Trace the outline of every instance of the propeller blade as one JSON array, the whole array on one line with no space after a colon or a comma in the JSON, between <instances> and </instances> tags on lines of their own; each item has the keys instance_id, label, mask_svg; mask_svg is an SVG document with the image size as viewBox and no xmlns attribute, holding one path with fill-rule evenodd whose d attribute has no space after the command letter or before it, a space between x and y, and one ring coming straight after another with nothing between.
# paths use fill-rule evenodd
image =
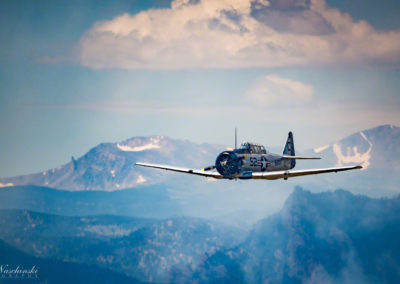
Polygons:
<instances>
[{"instance_id":1,"label":"propeller blade","mask_svg":"<svg viewBox=\"0 0 400 284\"><path fill-rule=\"evenodd\" d=\"M210 166L202 169L202 171L208 171L216 168L215 167L214 165L212 166Z\"/></svg>"}]
</instances>

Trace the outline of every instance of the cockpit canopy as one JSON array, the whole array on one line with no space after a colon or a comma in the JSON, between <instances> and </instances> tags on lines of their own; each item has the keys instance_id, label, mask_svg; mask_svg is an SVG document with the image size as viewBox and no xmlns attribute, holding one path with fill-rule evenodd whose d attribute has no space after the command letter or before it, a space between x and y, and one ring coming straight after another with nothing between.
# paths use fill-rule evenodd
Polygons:
<instances>
[{"instance_id":1,"label":"cockpit canopy","mask_svg":"<svg viewBox=\"0 0 400 284\"><path fill-rule=\"evenodd\" d=\"M256 143L246 142L241 145L239 149L237 149L237 152L243 154L266 154L267 152L264 146L260 144Z\"/></svg>"}]
</instances>

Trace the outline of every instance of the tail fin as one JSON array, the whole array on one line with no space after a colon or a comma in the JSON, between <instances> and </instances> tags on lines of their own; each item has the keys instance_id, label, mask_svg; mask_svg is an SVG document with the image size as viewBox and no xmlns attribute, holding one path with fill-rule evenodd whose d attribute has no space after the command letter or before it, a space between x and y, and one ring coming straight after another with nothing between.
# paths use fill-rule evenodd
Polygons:
<instances>
[{"instance_id":1,"label":"tail fin","mask_svg":"<svg viewBox=\"0 0 400 284\"><path fill-rule=\"evenodd\" d=\"M295 152L293 136L292 132L289 132L285 147L283 153L284 155L295 156ZM294 159L292 160L290 160L291 169L292 168L294 168L296 164L296 160Z\"/></svg>"}]
</instances>

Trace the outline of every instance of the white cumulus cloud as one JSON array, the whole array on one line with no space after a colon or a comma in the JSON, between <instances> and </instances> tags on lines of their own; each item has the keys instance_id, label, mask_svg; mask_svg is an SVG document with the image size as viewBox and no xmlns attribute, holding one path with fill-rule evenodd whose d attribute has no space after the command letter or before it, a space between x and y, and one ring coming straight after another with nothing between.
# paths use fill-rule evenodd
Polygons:
<instances>
[{"instance_id":1,"label":"white cumulus cloud","mask_svg":"<svg viewBox=\"0 0 400 284\"><path fill-rule=\"evenodd\" d=\"M244 99L249 102L262 106L282 105L286 106L302 104L311 100L314 92L313 86L305 84L301 82L284 78L274 75L266 75L256 80L256 81L245 94Z\"/></svg>"},{"instance_id":2,"label":"white cumulus cloud","mask_svg":"<svg viewBox=\"0 0 400 284\"><path fill-rule=\"evenodd\" d=\"M398 66L400 61L400 30L379 31L365 21L355 21L349 15L327 5L324 0L303 1L299 0L235 0L200 0L196 1L176 0L171 2L171 7L166 9L150 9L133 15L124 14L107 21L98 22L81 36L78 49L80 64L92 68L157 69L278 67L284 66L361 65L365 64Z\"/></svg>"}]
</instances>

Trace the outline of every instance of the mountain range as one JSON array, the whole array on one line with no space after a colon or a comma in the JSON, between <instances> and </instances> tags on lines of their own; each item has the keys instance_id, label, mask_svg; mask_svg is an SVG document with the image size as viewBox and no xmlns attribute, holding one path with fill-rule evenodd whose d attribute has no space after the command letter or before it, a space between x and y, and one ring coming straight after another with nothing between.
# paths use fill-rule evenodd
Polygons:
<instances>
[{"instance_id":1,"label":"mountain range","mask_svg":"<svg viewBox=\"0 0 400 284\"><path fill-rule=\"evenodd\" d=\"M110 215L73 217L39 213L25 210L0 210L0 249L2 262L34 264L43 266L45 273L42 278L54 281L54 274L49 276L49 268L54 267L60 271L71 268L71 276L84 269L105 275L102 282L136 281L174 283L360 283L396 283L400 281L400 238L400 197L376 199L354 194L344 190L313 193L297 187L289 197L280 211L257 222L249 233L213 221L189 217L169 218L162 220L109 216ZM84 275L79 276L94 284L93 275Z\"/></svg>"},{"instance_id":2,"label":"mountain range","mask_svg":"<svg viewBox=\"0 0 400 284\"><path fill-rule=\"evenodd\" d=\"M200 282L227 283L394 283L400 282L400 238L400 197L389 199L372 199L342 190L313 194L298 187L287 200L281 211L274 215L259 221L241 244L230 249L220 250L209 256L191 277Z\"/></svg>"},{"instance_id":3,"label":"mountain range","mask_svg":"<svg viewBox=\"0 0 400 284\"><path fill-rule=\"evenodd\" d=\"M128 188L134 188L142 185L169 184L177 188L182 188L182 179L187 181L186 177L159 171L137 167L133 164L138 161L157 163L197 168L202 168L213 163L218 153L226 149L226 146L209 144L199 144L184 140L177 140L163 136L153 136L149 137L136 137L117 143L103 143L93 148L83 156L76 159L72 157L71 161L61 166L38 173L8 178L0 178L0 184L4 186L21 185L34 185L73 191L82 190L98 190L111 191ZM357 174L351 173L341 174L340 185L346 188L356 188L367 191L376 186L389 192L397 189L396 185L400 181L396 174L400 168L400 128L392 125L384 125L358 132L331 144L304 151L303 154L316 155L323 157L321 161L313 162L312 167L352 165L359 164L363 165L362 178L357 180L357 184L352 181ZM204 187L204 179L192 181L197 177L191 177L191 187ZM332 184L330 175L325 175L317 185L326 184ZM310 177L298 178L296 184L309 184ZM309 163L298 163L298 167L311 167ZM378 182L382 176L386 182ZM360 179L365 182L360 184Z\"/></svg>"},{"instance_id":4,"label":"mountain range","mask_svg":"<svg viewBox=\"0 0 400 284\"><path fill-rule=\"evenodd\" d=\"M119 143L102 143L84 155L62 166L36 174L0 179L0 264L31 266L38 265L40 282L132 283L144 282L181 283L394 283L400 282L400 241L400 208L399 185L400 127L384 125L356 133L331 144L296 153L303 155L322 156L321 160L313 162L311 168L362 163L364 170L337 174L313 176L273 181L218 181L157 170L135 167L135 161L159 163L200 168L210 164L219 152L227 148L221 145L201 144L159 136L135 137ZM310 168L310 164L299 161L297 168Z\"/></svg>"},{"instance_id":5,"label":"mountain range","mask_svg":"<svg viewBox=\"0 0 400 284\"><path fill-rule=\"evenodd\" d=\"M119 215L132 217L151 218L164 218L185 215L181 205L178 200L171 198L163 186L142 187L112 192L96 191L83 191L73 192L34 186L14 186L0 189L0 209L25 209L43 213L56 214L68 216L111 215Z\"/></svg>"},{"instance_id":6,"label":"mountain range","mask_svg":"<svg viewBox=\"0 0 400 284\"><path fill-rule=\"evenodd\" d=\"M211 218L229 225L249 229L252 224L264 216L278 212L295 186L299 185L315 192L325 189L334 190L338 188L344 188L352 192L373 197L394 196L399 192L400 130L398 126L384 125L356 133L329 145L296 153L312 156L321 156L322 160L298 162L296 168L313 168L357 164L365 166L363 170L340 173L300 177L287 180L267 181L248 181L211 180L199 177L139 167L133 164L138 161L184 166L203 167L213 161L218 153L228 147L218 145L198 144L185 140L175 140L164 136L136 137L117 143L103 143L93 148L86 154L58 168L49 170L36 174L0 179L0 184L9 186L1 188L0 209L24 209L51 214L72 215L88 215L107 214L151 218L166 218L180 216L190 216L202 218Z\"/></svg>"},{"instance_id":7,"label":"mountain range","mask_svg":"<svg viewBox=\"0 0 400 284\"><path fill-rule=\"evenodd\" d=\"M82 190L98 190L111 191L121 189L137 187L143 184L157 184L162 183L166 180L168 176L161 172L156 172L149 175L146 170L135 166L135 162L139 161L151 161L157 163L163 163L183 165L188 165L194 167L203 167L213 161L218 153L223 147L218 145L204 144L198 144L185 140L176 140L163 136L153 136L149 137L134 137L125 141L117 143L102 143L91 149L84 155L76 159L72 157L70 162L55 168L34 174L20 176L0 179L0 183L4 185L33 185L42 186L73 191Z\"/></svg>"},{"instance_id":8,"label":"mountain range","mask_svg":"<svg viewBox=\"0 0 400 284\"><path fill-rule=\"evenodd\" d=\"M173 274L185 271L190 274L206 254L210 254L224 247L231 247L243 240L245 235L244 231L211 221L202 219L185 217L156 220L114 216L92 216L76 217L44 214L25 210L0 210L0 238L12 246L26 254L41 258L98 267L106 270L110 270L134 279L138 279L148 282L164 282L169 281ZM8 257L1 256L0 260L7 263Z\"/></svg>"}]
</instances>

